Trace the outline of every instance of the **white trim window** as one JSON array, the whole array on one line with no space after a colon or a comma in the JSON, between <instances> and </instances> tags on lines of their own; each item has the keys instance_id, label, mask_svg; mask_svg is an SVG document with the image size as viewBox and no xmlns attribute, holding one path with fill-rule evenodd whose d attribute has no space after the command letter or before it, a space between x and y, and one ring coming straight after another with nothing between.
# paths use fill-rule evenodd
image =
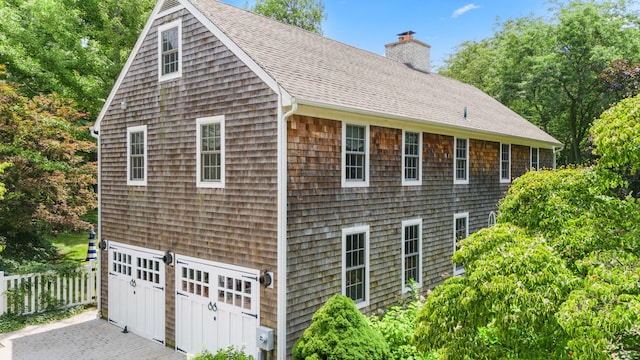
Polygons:
<instances>
[{"instance_id":1,"label":"white trim window","mask_svg":"<svg viewBox=\"0 0 640 360\"><path fill-rule=\"evenodd\" d=\"M407 220L402 222L402 284L403 292L407 292L410 288L409 287L410 282L412 279L419 288L422 284L422 219L415 219L413 220Z\"/></svg>"},{"instance_id":2,"label":"white trim window","mask_svg":"<svg viewBox=\"0 0 640 360\"><path fill-rule=\"evenodd\" d=\"M196 119L196 150L197 154L196 165L197 187L216 188L223 188L225 184L225 128L224 115L202 118Z\"/></svg>"},{"instance_id":3,"label":"white trim window","mask_svg":"<svg viewBox=\"0 0 640 360\"><path fill-rule=\"evenodd\" d=\"M459 138L455 137L454 140L454 184L469 184L469 140L466 138Z\"/></svg>"},{"instance_id":4,"label":"white trim window","mask_svg":"<svg viewBox=\"0 0 640 360\"><path fill-rule=\"evenodd\" d=\"M453 248L454 252L459 250L460 246L459 242L468 237L468 221L469 215L468 211L463 213L458 213L454 214L453 229ZM463 264L453 264L453 271L454 275L460 275L464 273L464 269Z\"/></svg>"},{"instance_id":5,"label":"white trim window","mask_svg":"<svg viewBox=\"0 0 640 360\"><path fill-rule=\"evenodd\" d=\"M511 145L502 143L500 145L500 183L511 183Z\"/></svg>"},{"instance_id":6,"label":"white trim window","mask_svg":"<svg viewBox=\"0 0 640 360\"><path fill-rule=\"evenodd\" d=\"M158 73L159 81L169 80L181 77L182 73L182 32L181 19L176 20L158 27Z\"/></svg>"},{"instance_id":7,"label":"white trim window","mask_svg":"<svg viewBox=\"0 0 640 360\"><path fill-rule=\"evenodd\" d=\"M488 221L487 223L488 227L491 227L495 225L496 223L496 216L495 212L491 211L488 216Z\"/></svg>"},{"instance_id":8,"label":"white trim window","mask_svg":"<svg viewBox=\"0 0 640 360\"><path fill-rule=\"evenodd\" d=\"M531 147L530 150L530 170L535 171L539 170L539 148Z\"/></svg>"},{"instance_id":9,"label":"white trim window","mask_svg":"<svg viewBox=\"0 0 640 360\"><path fill-rule=\"evenodd\" d=\"M147 126L145 125L127 128L127 184L133 186L147 186Z\"/></svg>"},{"instance_id":10,"label":"white trim window","mask_svg":"<svg viewBox=\"0 0 640 360\"><path fill-rule=\"evenodd\" d=\"M418 132L412 132L403 130L403 147L402 158L403 172L402 185L422 185L422 133Z\"/></svg>"},{"instance_id":11,"label":"white trim window","mask_svg":"<svg viewBox=\"0 0 640 360\"><path fill-rule=\"evenodd\" d=\"M370 132L369 125L360 125L348 124L343 122L342 141L342 187L364 187L369 186L369 134Z\"/></svg>"},{"instance_id":12,"label":"white trim window","mask_svg":"<svg viewBox=\"0 0 640 360\"><path fill-rule=\"evenodd\" d=\"M369 236L370 230L368 225L342 229L342 252L343 256L342 269L342 294L352 299L358 308L369 306Z\"/></svg>"}]
</instances>

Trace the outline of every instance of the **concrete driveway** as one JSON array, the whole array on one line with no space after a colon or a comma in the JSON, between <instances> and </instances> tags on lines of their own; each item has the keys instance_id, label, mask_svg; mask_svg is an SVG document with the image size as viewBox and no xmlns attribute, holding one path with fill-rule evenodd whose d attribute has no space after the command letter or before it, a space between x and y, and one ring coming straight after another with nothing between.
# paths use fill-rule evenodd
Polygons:
<instances>
[{"instance_id":1,"label":"concrete driveway","mask_svg":"<svg viewBox=\"0 0 640 360\"><path fill-rule=\"evenodd\" d=\"M185 356L169 348L130 333L124 335L120 329L101 319L97 319L97 310L85 312L74 317L48 324L32 326L10 333L0 334L0 360L32 360L37 359L60 360L72 360L76 359L87 360L117 359L122 360L158 359L175 360L185 360Z\"/></svg>"}]
</instances>

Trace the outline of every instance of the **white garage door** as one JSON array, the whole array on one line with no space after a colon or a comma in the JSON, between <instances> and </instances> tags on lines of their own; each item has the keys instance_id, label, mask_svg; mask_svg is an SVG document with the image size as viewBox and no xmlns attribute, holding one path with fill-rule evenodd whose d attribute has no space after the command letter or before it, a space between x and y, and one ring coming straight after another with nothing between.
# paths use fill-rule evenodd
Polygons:
<instances>
[{"instance_id":1,"label":"white garage door","mask_svg":"<svg viewBox=\"0 0 640 360\"><path fill-rule=\"evenodd\" d=\"M184 256L176 255L176 350L187 353L197 353L205 349L214 353L220 348L225 348L232 345L238 348L244 348L245 353L257 356L256 339L256 330L259 323L259 285L258 281L259 271L206 261Z\"/></svg>"},{"instance_id":2,"label":"white garage door","mask_svg":"<svg viewBox=\"0 0 640 360\"><path fill-rule=\"evenodd\" d=\"M109 248L108 305L108 314L109 322L138 335L155 341L161 344L165 344L165 266L162 260L162 252L126 245L110 241Z\"/></svg>"}]
</instances>

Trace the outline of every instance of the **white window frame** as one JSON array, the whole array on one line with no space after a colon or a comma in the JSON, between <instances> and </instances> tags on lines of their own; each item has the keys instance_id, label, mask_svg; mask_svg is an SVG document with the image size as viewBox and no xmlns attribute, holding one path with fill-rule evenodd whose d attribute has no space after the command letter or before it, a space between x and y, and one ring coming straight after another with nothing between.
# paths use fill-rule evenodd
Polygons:
<instances>
[{"instance_id":1,"label":"white window frame","mask_svg":"<svg viewBox=\"0 0 640 360\"><path fill-rule=\"evenodd\" d=\"M132 186L147 186L148 160L148 144L147 125L142 125L140 126L127 127L127 155L126 159L127 163L127 185ZM136 180L131 179L132 174L131 163L131 134L142 132L144 140L143 149L144 152L143 157L144 166L143 173L143 179L134 179Z\"/></svg>"},{"instance_id":2,"label":"white window frame","mask_svg":"<svg viewBox=\"0 0 640 360\"><path fill-rule=\"evenodd\" d=\"M495 212L491 211L488 216L487 224L489 228L493 226L497 223L496 219L496 215Z\"/></svg>"},{"instance_id":3,"label":"white window frame","mask_svg":"<svg viewBox=\"0 0 640 360\"><path fill-rule=\"evenodd\" d=\"M511 144L501 143L500 146L499 156L500 166L500 183L511 183ZM504 162L503 155L504 155L503 151L505 146L509 149L507 153L508 157L507 162L507 168L508 169L504 169L505 164L502 163ZM508 171L507 172L507 177L504 177L503 174L504 170Z\"/></svg>"},{"instance_id":4,"label":"white window frame","mask_svg":"<svg viewBox=\"0 0 640 360\"><path fill-rule=\"evenodd\" d=\"M342 187L369 187L370 167L370 125L342 122L342 162L341 166L342 178ZM347 162L346 140L347 126L365 127L365 139L364 174L364 180L351 180L346 178L347 174L346 168Z\"/></svg>"},{"instance_id":5,"label":"white window frame","mask_svg":"<svg viewBox=\"0 0 640 360\"><path fill-rule=\"evenodd\" d=\"M540 156L539 148L535 147L531 147L530 150L530 170L536 171L539 170L539 154ZM534 168L533 155L535 149L536 157L535 167Z\"/></svg>"},{"instance_id":6,"label":"white window frame","mask_svg":"<svg viewBox=\"0 0 640 360\"><path fill-rule=\"evenodd\" d=\"M464 218L466 223L465 230L465 235L463 239L469 236L469 212L463 212L454 214L453 221L453 252L457 251L457 220ZM454 276L461 275L465 273L463 265L453 264L453 272Z\"/></svg>"},{"instance_id":7,"label":"white window frame","mask_svg":"<svg viewBox=\"0 0 640 360\"><path fill-rule=\"evenodd\" d=\"M346 274L347 270L346 265L346 240L348 235L359 234L365 234L365 268L364 273L365 279L363 283L365 287L364 292L364 301L354 302L359 309L368 306L370 302L370 229L369 225L362 225L364 226L359 226L342 229L342 270L341 274L342 280L342 295L347 296L346 289Z\"/></svg>"},{"instance_id":8,"label":"white window frame","mask_svg":"<svg viewBox=\"0 0 640 360\"><path fill-rule=\"evenodd\" d=\"M179 19L163 25L158 27L157 35L158 41L158 79L160 82L174 79L179 78L182 76L183 53L182 48L182 23L181 19ZM174 72L164 75L162 74L163 68L163 58L162 37L162 33L166 31L170 30L177 27L178 37L178 47L177 51L178 55L178 62L177 60L178 71Z\"/></svg>"},{"instance_id":9,"label":"white window frame","mask_svg":"<svg viewBox=\"0 0 640 360\"><path fill-rule=\"evenodd\" d=\"M469 147L469 138L464 138L454 137L453 158L453 172L454 184L469 184L469 164L470 160ZM465 169L465 179L458 179L457 174L457 163L458 159L457 152L457 145L458 139L466 141L466 156L464 159L466 160Z\"/></svg>"},{"instance_id":10,"label":"white window frame","mask_svg":"<svg viewBox=\"0 0 640 360\"><path fill-rule=\"evenodd\" d=\"M407 280L405 277L405 272L406 249L405 244L407 240L405 237L406 232L405 231L406 228L412 226L418 226L418 250L417 255L418 259L417 266L417 279L415 279L416 284L418 288L422 287L422 245L423 241L422 239L423 235L422 226L422 219L418 219L406 220L402 222L401 247L401 251L402 255L401 260L401 276L402 292L405 293L411 289L407 285Z\"/></svg>"},{"instance_id":11,"label":"white window frame","mask_svg":"<svg viewBox=\"0 0 640 360\"><path fill-rule=\"evenodd\" d=\"M422 132L418 131L411 131L403 130L402 139L402 186L409 186L422 185L422 163L423 159L422 150L422 140L423 136ZM417 179L410 179L406 178L406 137L407 133L418 134L418 150Z\"/></svg>"},{"instance_id":12,"label":"white window frame","mask_svg":"<svg viewBox=\"0 0 640 360\"><path fill-rule=\"evenodd\" d=\"M215 116L196 119L196 186L202 188L225 188L225 119L224 115ZM202 138L201 129L203 125L210 125L213 124L220 124L220 144L221 148L220 153L220 179L216 181L212 180L202 181Z\"/></svg>"}]
</instances>

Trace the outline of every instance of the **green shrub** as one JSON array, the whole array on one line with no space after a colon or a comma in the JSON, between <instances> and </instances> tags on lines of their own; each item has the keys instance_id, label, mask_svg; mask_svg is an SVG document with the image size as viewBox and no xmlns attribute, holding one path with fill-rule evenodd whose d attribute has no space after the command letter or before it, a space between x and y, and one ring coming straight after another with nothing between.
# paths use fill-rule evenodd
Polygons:
<instances>
[{"instance_id":1,"label":"green shrub","mask_svg":"<svg viewBox=\"0 0 640 360\"><path fill-rule=\"evenodd\" d=\"M220 349L214 354L207 350L203 350L201 353L197 354L193 357L188 358L191 360L254 360L254 357L250 355L246 355L242 349L238 350L232 346L230 346L225 349Z\"/></svg>"},{"instance_id":2,"label":"green shrub","mask_svg":"<svg viewBox=\"0 0 640 360\"><path fill-rule=\"evenodd\" d=\"M389 359L391 355L388 347L381 334L372 328L370 323L366 317L362 315L350 298L340 295L334 295L313 315L312 323L294 345L293 350L294 359L325 360L355 360L366 359L370 360L383 359Z\"/></svg>"},{"instance_id":3,"label":"green shrub","mask_svg":"<svg viewBox=\"0 0 640 360\"><path fill-rule=\"evenodd\" d=\"M413 336L416 317L424 299L419 294L416 284L413 281L410 285L410 296L407 302L400 303L391 307L380 317L373 315L371 318L372 327L380 332L388 345L391 355L389 359L398 360L411 360L426 359L427 357L417 350L411 341Z\"/></svg>"}]
</instances>

